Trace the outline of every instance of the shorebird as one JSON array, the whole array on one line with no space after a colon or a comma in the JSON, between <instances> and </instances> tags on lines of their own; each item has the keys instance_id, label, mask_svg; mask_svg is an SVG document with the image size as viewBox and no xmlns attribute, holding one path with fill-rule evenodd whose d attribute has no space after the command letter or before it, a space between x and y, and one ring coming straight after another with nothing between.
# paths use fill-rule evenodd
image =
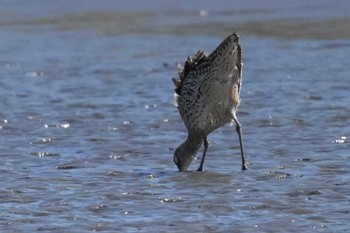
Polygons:
<instances>
[{"instance_id":1,"label":"shorebird","mask_svg":"<svg viewBox=\"0 0 350 233\"><path fill-rule=\"evenodd\" d=\"M224 125L232 121L236 122L236 129L239 139L242 163L242 171L247 169L244 155L241 125L238 120L236 114L237 109L240 103L239 97L242 83L242 69L241 48L238 34L232 33L209 55L200 50L193 55L188 57L183 68L179 63L178 68L179 78L172 79L175 85L175 104L186 127L188 132L187 138L175 151L173 159L179 170L180 171L186 171L204 141L204 149L200 165L197 171L203 171L203 166L206 154L209 144L207 137L211 132Z\"/></svg>"}]
</instances>

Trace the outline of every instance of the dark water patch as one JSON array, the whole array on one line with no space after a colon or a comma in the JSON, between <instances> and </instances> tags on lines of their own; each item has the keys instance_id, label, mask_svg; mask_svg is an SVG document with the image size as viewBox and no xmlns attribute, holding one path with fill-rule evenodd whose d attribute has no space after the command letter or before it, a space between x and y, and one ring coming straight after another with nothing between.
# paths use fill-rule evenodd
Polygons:
<instances>
[{"instance_id":1,"label":"dark water patch","mask_svg":"<svg viewBox=\"0 0 350 233\"><path fill-rule=\"evenodd\" d=\"M335 50L339 49L346 48L350 47L350 43L346 41L341 41L337 42L331 42L325 43L316 47L315 49L321 49L330 50L334 49Z\"/></svg>"},{"instance_id":2,"label":"dark water patch","mask_svg":"<svg viewBox=\"0 0 350 233\"><path fill-rule=\"evenodd\" d=\"M310 162L312 159L310 158L300 158L296 159L296 161Z\"/></svg>"},{"instance_id":3,"label":"dark water patch","mask_svg":"<svg viewBox=\"0 0 350 233\"><path fill-rule=\"evenodd\" d=\"M283 179L287 179L292 177L292 175L287 173L285 173L281 171L267 171L264 176L260 177L259 179L263 180L276 179L278 180Z\"/></svg>"},{"instance_id":4,"label":"dark water patch","mask_svg":"<svg viewBox=\"0 0 350 233\"><path fill-rule=\"evenodd\" d=\"M304 99L307 100L322 100L322 96L313 96L307 95L309 96L304 96Z\"/></svg>"},{"instance_id":5,"label":"dark water patch","mask_svg":"<svg viewBox=\"0 0 350 233\"><path fill-rule=\"evenodd\" d=\"M92 206L88 207L89 211L94 212L96 213L101 212L107 209L108 207L107 205L101 204L100 205Z\"/></svg>"},{"instance_id":6,"label":"dark water patch","mask_svg":"<svg viewBox=\"0 0 350 233\"><path fill-rule=\"evenodd\" d=\"M57 165L56 168L57 169L62 170L66 170L77 169L86 168L85 166L74 164L59 164L61 165Z\"/></svg>"},{"instance_id":7,"label":"dark water patch","mask_svg":"<svg viewBox=\"0 0 350 233\"><path fill-rule=\"evenodd\" d=\"M84 102L85 103L73 103L68 105L67 107L72 108L76 108L91 109L98 109L99 106L98 105Z\"/></svg>"}]
</instances>

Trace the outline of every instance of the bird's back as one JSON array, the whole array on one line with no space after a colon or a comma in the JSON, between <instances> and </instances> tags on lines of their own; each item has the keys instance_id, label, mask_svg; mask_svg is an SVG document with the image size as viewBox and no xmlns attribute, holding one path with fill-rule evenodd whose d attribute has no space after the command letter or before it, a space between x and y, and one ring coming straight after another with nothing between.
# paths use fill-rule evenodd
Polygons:
<instances>
[{"instance_id":1,"label":"bird's back","mask_svg":"<svg viewBox=\"0 0 350 233\"><path fill-rule=\"evenodd\" d=\"M208 56L204 52L199 51L192 57L188 57L185 63L184 67L179 67L179 78L173 80L176 87L175 92L176 103L182 118L188 130L192 133L202 133L207 134L219 127L231 121L234 113L239 104L239 97L241 85L241 73L242 69L241 52L241 48L239 44L239 36L234 33L228 37Z\"/></svg>"}]
</instances>

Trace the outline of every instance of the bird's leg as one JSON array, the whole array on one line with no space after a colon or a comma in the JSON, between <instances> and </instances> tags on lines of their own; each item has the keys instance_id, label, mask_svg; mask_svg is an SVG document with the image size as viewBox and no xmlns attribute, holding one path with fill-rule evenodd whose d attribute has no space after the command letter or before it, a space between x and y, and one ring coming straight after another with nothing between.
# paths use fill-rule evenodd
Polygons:
<instances>
[{"instance_id":1,"label":"bird's leg","mask_svg":"<svg viewBox=\"0 0 350 233\"><path fill-rule=\"evenodd\" d=\"M206 136L204 139L204 149L200 165L198 169L196 170L199 171L203 171L203 166L204 162L207 149L209 144Z\"/></svg>"},{"instance_id":2,"label":"bird's leg","mask_svg":"<svg viewBox=\"0 0 350 233\"><path fill-rule=\"evenodd\" d=\"M233 117L235 118L233 118L236 124L236 132L238 133L240 145L241 154L242 164L242 170L247 170L247 166L246 166L244 153L243 144L242 132L241 125L238 120L236 116Z\"/></svg>"}]
</instances>

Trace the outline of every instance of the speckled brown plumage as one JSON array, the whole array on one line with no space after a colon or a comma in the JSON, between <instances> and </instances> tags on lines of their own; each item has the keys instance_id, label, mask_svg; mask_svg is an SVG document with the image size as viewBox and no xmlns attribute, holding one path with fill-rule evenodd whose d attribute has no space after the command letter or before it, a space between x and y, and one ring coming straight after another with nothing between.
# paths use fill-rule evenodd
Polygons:
<instances>
[{"instance_id":1,"label":"speckled brown plumage","mask_svg":"<svg viewBox=\"0 0 350 233\"><path fill-rule=\"evenodd\" d=\"M239 37L235 32L229 36L209 55L202 51L198 51L192 57L188 57L183 67L179 65L179 78L173 80L175 87L175 101L181 117L188 131L188 136L185 142L176 149L174 156L174 161L180 171L186 171L188 167L195 156L198 150L204 142L204 149L201 164L198 170L202 171L205 156L208 146L207 135L216 129L234 120L236 123L236 130L239 136L242 161L242 170L246 169L243 147L241 128L235 113L239 105L240 101L239 97L241 88L242 78L241 79L242 69L241 48L239 42Z\"/></svg>"}]
</instances>

